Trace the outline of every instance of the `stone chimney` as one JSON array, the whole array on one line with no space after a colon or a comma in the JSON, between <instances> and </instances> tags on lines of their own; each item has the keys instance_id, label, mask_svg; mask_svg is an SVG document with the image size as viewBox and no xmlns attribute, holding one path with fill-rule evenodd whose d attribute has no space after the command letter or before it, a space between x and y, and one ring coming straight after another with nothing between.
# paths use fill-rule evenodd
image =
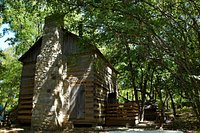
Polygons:
<instances>
[{"instance_id":1,"label":"stone chimney","mask_svg":"<svg viewBox=\"0 0 200 133\"><path fill-rule=\"evenodd\" d=\"M66 112L67 102L67 97L64 96L63 82L66 77L66 66L62 58L63 33L64 19L64 15L57 14L53 14L53 15L46 17L45 22L43 35L42 42L41 51L37 58L34 89L32 116L31 123L32 130L56 130L61 129L64 125L65 121L68 117ZM65 112L62 111L65 110Z\"/></svg>"}]
</instances>

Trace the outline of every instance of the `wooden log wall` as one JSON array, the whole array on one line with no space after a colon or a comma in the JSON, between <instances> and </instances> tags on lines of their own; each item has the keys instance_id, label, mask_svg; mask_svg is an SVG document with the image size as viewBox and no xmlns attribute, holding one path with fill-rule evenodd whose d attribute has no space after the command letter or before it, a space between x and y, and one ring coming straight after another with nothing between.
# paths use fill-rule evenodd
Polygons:
<instances>
[{"instance_id":1,"label":"wooden log wall","mask_svg":"<svg viewBox=\"0 0 200 133\"><path fill-rule=\"evenodd\" d=\"M25 63L23 66L22 73L21 84L20 95L18 109L18 120L22 123L29 123L31 122L32 108L32 101L33 95L34 81L35 67L35 63L33 62L29 62L31 63Z\"/></svg>"},{"instance_id":2,"label":"wooden log wall","mask_svg":"<svg viewBox=\"0 0 200 133\"><path fill-rule=\"evenodd\" d=\"M75 124L93 124L95 123L94 114L94 90L95 86L94 81L94 69L93 56L90 54L92 53L84 53L80 54L67 56L68 64L67 78L69 82L70 85L77 86L72 88L73 89L78 89L82 88L84 93L80 94L84 96L84 101L78 101L82 103L75 103L83 106L84 103L84 108L82 111L82 112L84 116L78 117L71 116L75 119L72 119L74 125ZM79 107L75 108L76 112L80 111ZM75 81L69 79L74 79L72 78L76 79L74 80Z\"/></svg>"},{"instance_id":3,"label":"wooden log wall","mask_svg":"<svg viewBox=\"0 0 200 133\"><path fill-rule=\"evenodd\" d=\"M139 118L138 119L139 112L138 105L135 103L127 103L123 104L107 104L106 111L106 125L109 126L126 126L127 124L133 126L136 124Z\"/></svg>"},{"instance_id":4,"label":"wooden log wall","mask_svg":"<svg viewBox=\"0 0 200 133\"><path fill-rule=\"evenodd\" d=\"M97 122L97 123L104 124L105 124L105 118L106 114L105 110L108 96L108 93L111 93L116 91L116 73L112 70L101 56L97 53L95 53L95 70L94 68L95 74L95 88L94 97L95 97L94 101L94 105L95 113L94 115Z\"/></svg>"},{"instance_id":5,"label":"wooden log wall","mask_svg":"<svg viewBox=\"0 0 200 133\"><path fill-rule=\"evenodd\" d=\"M74 124L90 124L94 125L101 124L105 124L105 109L107 101L108 93L114 92L116 89L116 74L106 63L98 54L94 53L93 54L89 53L83 53L76 56L74 55L70 57L74 58L68 63L68 78L73 77L77 77L75 78L79 80L76 80L76 85L81 87L84 88L84 97L85 95L84 104L85 104L84 111L84 118L78 118L74 120L73 121ZM69 58L66 60L69 60L70 56L66 58ZM73 88L76 89L78 88Z\"/></svg>"},{"instance_id":6,"label":"wooden log wall","mask_svg":"<svg viewBox=\"0 0 200 133\"><path fill-rule=\"evenodd\" d=\"M42 41L42 38L40 38L36 43L36 44L29 49L19 60L20 61L23 63L22 74L20 88L19 96L18 113L18 119L20 123L26 123L30 124L31 123L32 109L32 103L34 86L34 82L36 62L37 57L40 51L40 45Z\"/></svg>"}]
</instances>

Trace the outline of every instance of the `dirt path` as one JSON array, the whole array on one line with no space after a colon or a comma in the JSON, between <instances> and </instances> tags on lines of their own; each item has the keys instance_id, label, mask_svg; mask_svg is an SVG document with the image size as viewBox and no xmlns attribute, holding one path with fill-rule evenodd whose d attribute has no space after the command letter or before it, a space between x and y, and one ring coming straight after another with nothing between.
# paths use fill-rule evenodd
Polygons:
<instances>
[{"instance_id":1,"label":"dirt path","mask_svg":"<svg viewBox=\"0 0 200 133\"><path fill-rule=\"evenodd\" d=\"M103 128L99 127L97 128L75 128L71 130L58 131L54 132L56 131L50 131L34 132L37 133L135 133L133 132L141 133L139 132L146 133L155 133L157 132L162 133L166 133L170 131L170 133L183 133L180 131L165 130L161 130L157 129L158 130L153 129L149 130L140 128L133 128L129 127L131 128L121 127L105 127ZM23 127L21 128L2 128L0 129L0 133L29 133L31 132L30 127Z\"/></svg>"}]
</instances>

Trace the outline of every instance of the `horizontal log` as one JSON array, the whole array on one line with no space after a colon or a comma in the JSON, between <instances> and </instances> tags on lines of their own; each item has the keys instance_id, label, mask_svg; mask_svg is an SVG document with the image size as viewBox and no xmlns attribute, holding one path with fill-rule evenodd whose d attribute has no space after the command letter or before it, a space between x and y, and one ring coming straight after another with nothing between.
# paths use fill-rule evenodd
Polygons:
<instances>
[{"instance_id":1,"label":"horizontal log","mask_svg":"<svg viewBox=\"0 0 200 133\"><path fill-rule=\"evenodd\" d=\"M34 85L34 80L29 78L25 78L27 79L22 79L21 82L22 87L24 85L25 85L29 84L30 86L30 84L33 85Z\"/></svg>"},{"instance_id":2,"label":"horizontal log","mask_svg":"<svg viewBox=\"0 0 200 133\"><path fill-rule=\"evenodd\" d=\"M88 103L94 103L93 97L89 97L85 99L85 103L87 104Z\"/></svg>"},{"instance_id":3,"label":"horizontal log","mask_svg":"<svg viewBox=\"0 0 200 133\"><path fill-rule=\"evenodd\" d=\"M82 87L84 89L91 88L95 88L94 83L95 82L91 82L87 81L88 82L78 82L74 83L76 82L72 83L66 83L65 87ZM64 82L64 84L65 84L65 83Z\"/></svg>"},{"instance_id":4,"label":"horizontal log","mask_svg":"<svg viewBox=\"0 0 200 133\"><path fill-rule=\"evenodd\" d=\"M35 69L36 65L35 62L31 62L33 63L27 63L23 64L23 69L28 69L32 70Z\"/></svg>"},{"instance_id":5,"label":"horizontal log","mask_svg":"<svg viewBox=\"0 0 200 133\"><path fill-rule=\"evenodd\" d=\"M94 74L95 78L96 82L97 82L104 85L107 89L108 88L110 87L109 84L112 84L112 88L116 88L116 84L115 86L116 82L116 80L106 79L104 77L102 78L98 78L100 77L95 74L95 76Z\"/></svg>"},{"instance_id":6,"label":"horizontal log","mask_svg":"<svg viewBox=\"0 0 200 133\"><path fill-rule=\"evenodd\" d=\"M108 92L109 90L108 86L97 81L93 82L96 84L94 85L100 88L101 86L102 89L106 89Z\"/></svg>"},{"instance_id":7,"label":"horizontal log","mask_svg":"<svg viewBox=\"0 0 200 133\"><path fill-rule=\"evenodd\" d=\"M26 88L34 88L34 84L29 84L21 83L21 89Z\"/></svg>"},{"instance_id":8,"label":"horizontal log","mask_svg":"<svg viewBox=\"0 0 200 133\"><path fill-rule=\"evenodd\" d=\"M107 92L109 91L103 87L98 86L95 88L96 92L108 93Z\"/></svg>"},{"instance_id":9,"label":"horizontal log","mask_svg":"<svg viewBox=\"0 0 200 133\"><path fill-rule=\"evenodd\" d=\"M72 83L75 82L75 83L78 82L83 82L89 80L87 81L91 81L94 82L94 78L96 78L92 75L68 75L65 80L68 82Z\"/></svg>"},{"instance_id":10,"label":"horizontal log","mask_svg":"<svg viewBox=\"0 0 200 133\"><path fill-rule=\"evenodd\" d=\"M92 116L93 116L94 112L93 110L86 110L85 115L85 117Z\"/></svg>"},{"instance_id":11,"label":"horizontal log","mask_svg":"<svg viewBox=\"0 0 200 133\"><path fill-rule=\"evenodd\" d=\"M95 101L94 106L100 107L101 105L101 107L105 107L105 104L101 103L96 103Z\"/></svg>"},{"instance_id":12,"label":"horizontal log","mask_svg":"<svg viewBox=\"0 0 200 133\"><path fill-rule=\"evenodd\" d=\"M96 68L96 72L99 73L110 76L111 78L112 76L116 77L116 73L108 67L105 65L101 65L101 67L97 64L95 63L97 67Z\"/></svg>"},{"instance_id":13,"label":"horizontal log","mask_svg":"<svg viewBox=\"0 0 200 133\"><path fill-rule=\"evenodd\" d=\"M125 116L130 117L134 117L134 118L138 116L138 114L128 114Z\"/></svg>"},{"instance_id":14,"label":"horizontal log","mask_svg":"<svg viewBox=\"0 0 200 133\"><path fill-rule=\"evenodd\" d=\"M33 92L33 87L21 87L20 92L24 91L27 92Z\"/></svg>"},{"instance_id":15,"label":"horizontal log","mask_svg":"<svg viewBox=\"0 0 200 133\"><path fill-rule=\"evenodd\" d=\"M18 113L19 115L24 114L30 114L31 115L32 114L32 110L19 110Z\"/></svg>"},{"instance_id":16,"label":"horizontal log","mask_svg":"<svg viewBox=\"0 0 200 133\"><path fill-rule=\"evenodd\" d=\"M105 110L104 106L95 106L94 111L99 112L97 111L105 112Z\"/></svg>"},{"instance_id":17,"label":"horizontal log","mask_svg":"<svg viewBox=\"0 0 200 133\"><path fill-rule=\"evenodd\" d=\"M89 87L85 86L85 91L92 91L92 93L95 89L95 86L93 86Z\"/></svg>"},{"instance_id":18,"label":"horizontal log","mask_svg":"<svg viewBox=\"0 0 200 133\"><path fill-rule=\"evenodd\" d=\"M20 104L32 104L32 100L20 100Z\"/></svg>"},{"instance_id":19,"label":"horizontal log","mask_svg":"<svg viewBox=\"0 0 200 133\"><path fill-rule=\"evenodd\" d=\"M105 106L105 101L98 101L96 100L94 101L95 105L100 106Z\"/></svg>"},{"instance_id":20,"label":"horizontal log","mask_svg":"<svg viewBox=\"0 0 200 133\"><path fill-rule=\"evenodd\" d=\"M36 65L36 61L31 61L29 62L23 62L23 65Z\"/></svg>"},{"instance_id":21,"label":"horizontal log","mask_svg":"<svg viewBox=\"0 0 200 133\"><path fill-rule=\"evenodd\" d=\"M106 120L123 120L121 121L126 120L136 120L136 118L132 117L109 117L105 116L106 118Z\"/></svg>"},{"instance_id":22,"label":"horizontal log","mask_svg":"<svg viewBox=\"0 0 200 133\"><path fill-rule=\"evenodd\" d=\"M26 86L24 83L22 87L22 84L20 90L25 90L30 89L31 90L32 89L33 91L34 85L35 84L27 84Z\"/></svg>"},{"instance_id":23,"label":"horizontal log","mask_svg":"<svg viewBox=\"0 0 200 133\"><path fill-rule=\"evenodd\" d=\"M106 112L106 116L109 117L134 117L138 116L138 113L134 114L128 114L124 113L114 112L110 113Z\"/></svg>"},{"instance_id":24,"label":"horizontal log","mask_svg":"<svg viewBox=\"0 0 200 133\"><path fill-rule=\"evenodd\" d=\"M134 112L138 112L138 109L137 108L133 109L135 108L128 109L120 108L108 108L107 106L106 110L109 111L115 110L119 111L123 112L121 111L125 112L129 112L133 113Z\"/></svg>"},{"instance_id":25,"label":"horizontal log","mask_svg":"<svg viewBox=\"0 0 200 133\"><path fill-rule=\"evenodd\" d=\"M92 64L93 66L92 62L82 62L78 63L78 61L70 61L70 63L69 61L67 65L69 69L70 68L80 68L82 65L82 68L89 69L87 68L91 68Z\"/></svg>"},{"instance_id":26,"label":"horizontal log","mask_svg":"<svg viewBox=\"0 0 200 133\"><path fill-rule=\"evenodd\" d=\"M18 119L19 123L22 124L30 124L31 123L31 119Z\"/></svg>"},{"instance_id":27,"label":"horizontal log","mask_svg":"<svg viewBox=\"0 0 200 133\"><path fill-rule=\"evenodd\" d=\"M67 74L70 75L78 76L87 75L94 75L94 72L92 71L68 71Z\"/></svg>"},{"instance_id":28,"label":"horizontal log","mask_svg":"<svg viewBox=\"0 0 200 133\"><path fill-rule=\"evenodd\" d=\"M24 90L20 90L20 94L23 95L27 94L27 95L31 94L29 95L33 95L33 89L22 89Z\"/></svg>"},{"instance_id":29,"label":"horizontal log","mask_svg":"<svg viewBox=\"0 0 200 133\"><path fill-rule=\"evenodd\" d=\"M68 64L68 66L67 66L69 69L74 68L89 68L94 64L91 62L83 62L85 63L77 64L79 63Z\"/></svg>"},{"instance_id":30,"label":"horizontal log","mask_svg":"<svg viewBox=\"0 0 200 133\"><path fill-rule=\"evenodd\" d=\"M131 113L119 111L118 110L108 111L105 110L106 114L111 114L122 115L126 116L131 115L138 115L138 112L133 112Z\"/></svg>"},{"instance_id":31,"label":"horizontal log","mask_svg":"<svg viewBox=\"0 0 200 133\"><path fill-rule=\"evenodd\" d=\"M71 67L67 69L67 72L73 73L78 72L85 72L83 73L88 72L93 72L94 70L93 66L91 66L86 68L82 67Z\"/></svg>"},{"instance_id":32,"label":"horizontal log","mask_svg":"<svg viewBox=\"0 0 200 133\"><path fill-rule=\"evenodd\" d=\"M87 111L92 110L93 113L94 107L92 106L85 106L85 112L87 115Z\"/></svg>"},{"instance_id":33,"label":"horizontal log","mask_svg":"<svg viewBox=\"0 0 200 133\"><path fill-rule=\"evenodd\" d=\"M22 109L26 109L24 108L31 109L32 108L32 104L30 105L19 105L19 107L17 108Z\"/></svg>"},{"instance_id":34,"label":"horizontal log","mask_svg":"<svg viewBox=\"0 0 200 133\"><path fill-rule=\"evenodd\" d=\"M90 114L85 114L85 120L90 120L94 119L94 116Z\"/></svg>"},{"instance_id":35,"label":"horizontal log","mask_svg":"<svg viewBox=\"0 0 200 133\"><path fill-rule=\"evenodd\" d=\"M107 114L109 114L118 113L118 110L112 110L108 111L106 107L106 110L105 110Z\"/></svg>"},{"instance_id":36,"label":"horizontal log","mask_svg":"<svg viewBox=\"0 0 200 133\"><path fill-rule=\"evenodd\" d=\"M94 99L101 101L106 101L106 99L102 98L95 97Z\"/></svg>"},{"instance_id":37,"label":"horizontal log","mask_svg":"<svg viewBox=\"0 0 200 133\"><path fill-rule=\"evenodd\" d=\"M86 103L85 108L88 107L93 107L94 105L95 104L91 101L92 102L84 102Z\"/></svg>"},{"instance_id":38,"label":"horizontal log","mask_svg":"<svg viewBox=\"0 0 200 133\"><path fill-rule=\"evenodd\" d=\"M89 119L91 118L87 118L86 120L75 120L74 119L73 124L95 124L96 122L97 121L93 118Z\"/></svg>"},{"instance_id":39,"label":"horizontal log","mask_svg":"<svg viewBox=\"0 0 200 133\"><path fill-rule=\"evenodd\" d=\"M121 107L128 106L138 107L138 105L134 103L130 103L120 104L116 103L118 104L107 104L108 107L112 107L113 105L113 107L118 106L116 107L123 106Z\"/></svg>"},{"instance_id":40,"label":"horizontal log","mask_svg":"<svg viewBox=\"0 0 200 133\"><path fill-rule=\"evenodd\" d=\"M95 60L96 62L99 61L104 62L104 64L117 73L117 72L114 68L108 61L107 59L106 61L106 59L100 51L96 50L94 50L94 57L97 59Z\"/></svg>"},{"instance_id":41,"label":"horizontal log","mask_svg":"<svg viewBox=\"0 0 200 133\"><path fill-rule=\"evenodd\" d=\"M34 88L34 81L27 82L21 81L21 88L25 88L29 87L32 88L30 87Z\"/></svg>"},{"instance_id":42,"label":"horizontal log","mask_svg":"<svg viewBox=\"0 0 200 133\"><path fill-rule=\"evenodd\" d=\"M107 107L107 111L117 110L120 111L133 112L138 112L138 109L136 108L132 108L128 109L120 107L121 108L115 107L111 107L113 108Z\"/></svg>"},{"instance_id":43,"label":"horizontal log","mask_svg":"<svg viewBox=\"0 0 200 133\"><path fill-rule=\"evenodd\" d=\"M35 75L35 71L27 70L23 70L22 75L22 77L34 77Z\"/></svg>"},{"instance_id":44,"label":"horizontal log","mask_svg":"<svg viewBox=\"0 0 200 133\"><path fill-rule=\"evenodd\" d=\"M32 99L33 97L33 95L20 95L20 99Z\"/></svg>"},{"instance_id":45,"label":"horizontal log","mask_svg":"<svg viewBox=\"0 0 200 133\"><path fill-rule=\"evenodd\" d=\"M97 70L95 71L98 75L99 73L99 76L103 76L108 77L111 79L113 75L114 77L114 75L106 70L95 69ZM104 67L103 65L102 67Z\"/></svg>"},{"instance_id":46,"label":"horizontal log","mask_svg":"<svg viewBox=\"0 0 200 133\"><path fill-rule=\"evenodd\" d=\"M105 117L107 115L103 114L95 114L94 117Z\"/></svg>"},{"instance_id":47,"label":"horizontal log","mask_svg":"<svg viewBox=\"0 0 200 133\"><path fill-rule=\"evenodd\" d=\"M32 74L34 75L24 75L20 76L23 78L21 79L25 79L32 78L34 81L35 76L34 78L35 73Z\"/></svg>"},{"instance_id":48,"label":"horizontal log","mask_svg":"<svg viewBox=\"0 0 200 133\"><path fill-rule=\"evenodd\" d=\"M107 97L107 92L102 92L96 91L95 96L100 98L104 98Z\"/></svg>"},{"instance_id":49,"label":"horizontal log","mask_svg":"<svg viewBox=\"0 0 200 133\"><path fill-rule=\"evenodd\" d=\"M88 64L92 63L92 60L87 58L82 58L82 59L79 57L76 58L78 59L72 59L67 61L69 66L72 66L84 64Z\"/></svg>"},{"instance_id":50,"label":"horizontal log","mask_svg":"<svg viewBox=\"0 0 200 133\"><path fill-rule=\"evenodd\" d=\"M18 115L18 119L31 119L31 115Z\"/></svg>"},{"instance_id":51,"label":"horizontal log","mask_svg":"<svg viewBox=\"0 0 200 133\"><path fill-rule=\"evenodd\" d=\"M103 105L101 104L105 105L105 100L98 100L96 98L94 102L98 104L99 105Z\"/></svg>"},{"instance_id":52,"label":"horizontal log","mask_svg":"<svg viewBox=\"0 0 200 133\"><path fill-rule=\"evenodd\" d=\"M83 88L85 89L85 94L93 94L94 96L94 91L92 90L87 90L87 88Z\"/></svg>"},{"instance_id":53,"label":"horizontal log","mask_svg":"<svg viewBox=\"0 0 200 133\"><path fill-rule=\"evenodd\" d=\"M97 78L95 79L105 83L109 81L108 80L112 81L111 78L107 77L106 75L102 75L98 73L94 73L94 76Z\"/></svg>"},{"instance_id":54,"label":"horizontal log","mask_svg":"<svg viewBox=\"0 0 200 133\"><path fill-rule=\"evenodd\" d=\"M124 116L129 115L135 115L136 114L137 116L138 112L133 113L129 113L116 110L114 111L109 111L109 112L105 110L106 114L111 114L124 115Z\"/></svg>"},{"instance_id":55,"label":"horizontal log","mask_svg":"<svg viewBox=\"0 0 200 133\"><path fill-rule=\"evenodd\" d=\"M106 116L106 120L109 121L113 121L111 120L121 122L126 121L128 122L126 123L128 123L132 121L133 122L137 119L133 118L127 118L117 117L107 118Z\"/></svg>"},{"instance_id":56,"label":"horizontal log","mask_svg":"<svg viewBox=\"0 0 200 133\"><path fill-rule=\"evenodd\" d=\"M84 88L86 94L87 93L94 93L94 88L92 88L86 87L88 88Z\"/></svg>"},{"instance_id":57,"label":"horizontal log","mask_svg":"<svg viewBox=\"0 0 200 133\"><path fill-rule=\"evenodd\" d=\"M85 93L85 96L88 97L93 97L94 95L94 93Z\"/></svg>"}]
</instances>

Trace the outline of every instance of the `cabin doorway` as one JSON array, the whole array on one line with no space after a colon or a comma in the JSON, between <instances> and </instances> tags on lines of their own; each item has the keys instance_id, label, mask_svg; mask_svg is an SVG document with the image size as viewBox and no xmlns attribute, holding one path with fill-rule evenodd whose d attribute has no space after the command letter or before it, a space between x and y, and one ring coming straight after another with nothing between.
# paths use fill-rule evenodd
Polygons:
<instances>
[{"instance_id":1,"label":"cabin doorway","mask_svg":"<svg viewBox=\"0 0 200 133\"><path fill-rule=\"evenodd\" d=\"M85 101L84 86L77 86L79 87L72 88L70 92L69 105L70 105L69 108L69 114L70 118L69 119L73 121L74 120L80 119L84 119L85 115Z\"/></svg>"}]
</instances>

